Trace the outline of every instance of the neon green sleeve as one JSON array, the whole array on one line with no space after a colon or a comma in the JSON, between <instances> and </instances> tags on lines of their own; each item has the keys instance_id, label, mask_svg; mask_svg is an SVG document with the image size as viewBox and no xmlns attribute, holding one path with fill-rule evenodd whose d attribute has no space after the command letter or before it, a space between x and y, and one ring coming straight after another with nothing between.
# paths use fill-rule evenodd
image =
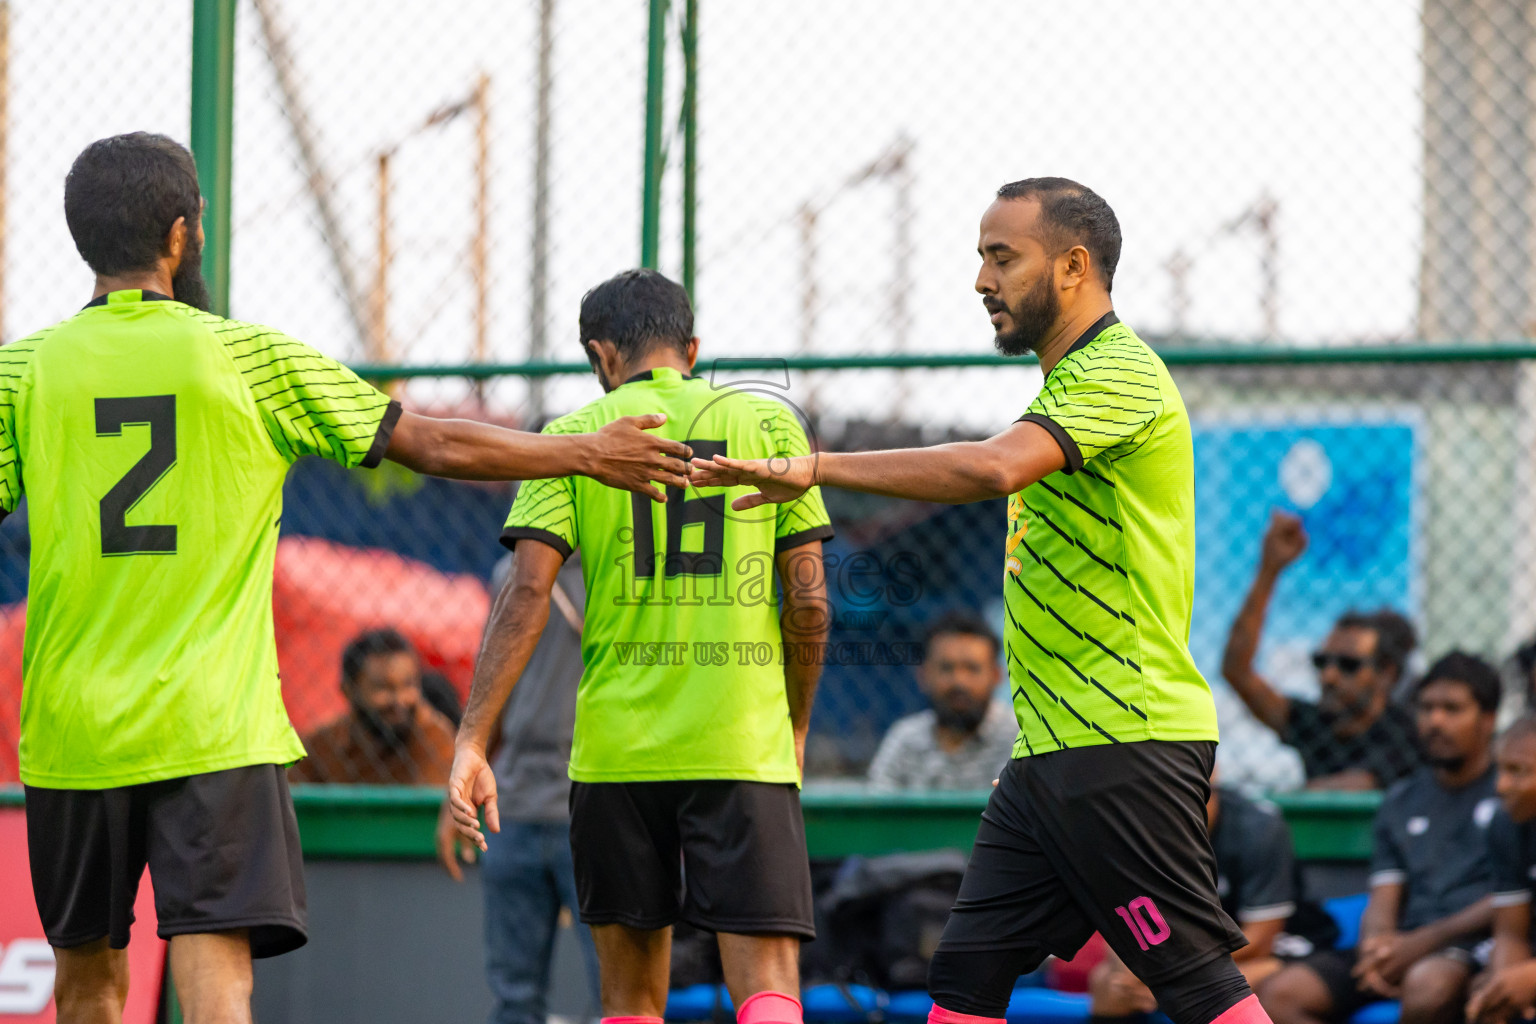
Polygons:
<instances>
[{"instance_id":1,"label":"neon green sleeve","mask_svg":"<svg viewBox=\"0 0 1536 1024\"><path fill-rule=\"evenodd\" d=\"M23 496L21 451L17 430L18 426L17 405L23 382L33 349L32 337L0 348L0 519L16 510Z\"/></svg>"},{"instance_id":2,"label":"neon green sleeve","mask_svg":"<svg viewBox=\"0 0 1536 1024\"><path fill-rule=\"evenodd\" d=\"M1139 343L1128 341L1102 342L1070 355L1054 368L1042 389L1021 420L1036 423L1051 432L1067 457L1067 472L1074 472L1099 454L1135 440L1154 422L1164 406L1159 374L1148 352Z\"/></svg>"},{"instance_id":3,"label":"neon green sleeve","mask_svg":"<svg viewBox=\"0 0 1536 1024\"><path fill-rule=\"evenodd\" d=\"M501 536L501 542L511 550L519 540L532 539L546 543L568 558L579 545L575 508L575 479L571 477L528 480L520 485ZM575 416L566 416L553 421L544 428L543 434L570 434L583 432L583 424Z\"/></svg>"},{"instance_id":4,"label":"neon green sleeve","mask_svg":"<svg viewBox=\"0 0 1536 1024\"><path fill-rule=\"evenodd\" d=\"M781 551L814 541L830 539L833 535L830 519L819 487L812 487L796 501L776 505L777 516L775 535L776 550ZM773 402L777 408L772 417L765 417L764 423L771 423L770 438L772 457L796 457L810 454L810 447L803 427L793 412L781 403Z\"/></svg>"},{"instance_id":5,"label":"neon green sleeve","mask_svg":"<svg viewBox=\"0 0 1536 1024\"><path fill-rule=\"evenodd\" d=\"M269 328L232 320L211 328L226 346L254 399L262 423L278 451L291 462L305 455L316 455L349 467L371 468L381 462L402 407L357 376L350 369L304 343Z\"/></svg>"}]
</instances>

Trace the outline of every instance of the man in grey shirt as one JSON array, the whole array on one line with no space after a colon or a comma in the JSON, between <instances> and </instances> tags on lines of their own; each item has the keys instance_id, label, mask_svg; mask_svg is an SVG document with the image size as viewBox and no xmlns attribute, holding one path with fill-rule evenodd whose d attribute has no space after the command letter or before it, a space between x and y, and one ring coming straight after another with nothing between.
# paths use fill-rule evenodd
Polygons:
<instances>
[{"instance_id":1,"label":"man in grey shirt","mask_svg":"<svg viewBox=\"0 0 1536 1024\"><path fill-rule=\"evenodd\" d=\"M501 832L488 834L482 870L485 912L487 978L496 1001L490 1024L546 1024L547 994L556 929L563 911L569 911L584 953L592 1007L598 1007L596 955L589 929L574 918L577 901L569 840L568 775L578 684L583 672L581 642L585 589L578 555L567 561L556 578L549 621L503 714L492 763L498 786ZM458 845L451 817L444 814L438 822L438 857L455 880L461 878L458 860L473 861L473 848ZM510 555L499 563L492 579L492 591L499 594L510 575Z\"/></svg>"},{"instance_id":2,"label":"man in grey shirt","mask_svg":"<svg viewBox=\"0 0 1536 1024\"><path fill-rule=\"evenodd\" d=\"M885 790L980 790L989 788L1011 756L1018 729L1012 709L994 697L1002 677L999 638L982 619L968 612L949 612L932 623L927 630L923 664L918 669L919 687L931 702L931 709L897 720L888 730L869 768L869 781L874 788Z\"/></svg>"}]
</instances>

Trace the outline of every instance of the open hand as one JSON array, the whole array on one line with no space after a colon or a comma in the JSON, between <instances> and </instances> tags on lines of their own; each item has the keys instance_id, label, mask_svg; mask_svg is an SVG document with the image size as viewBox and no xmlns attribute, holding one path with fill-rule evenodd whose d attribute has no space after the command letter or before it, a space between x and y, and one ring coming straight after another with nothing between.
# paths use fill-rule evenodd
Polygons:
<instances>
[{"instance_id":1,"label":"open hand","mask_svg":"<svg viewBox=\"0 0 1536 1024\"><path fill-rule=\"evenodd\" d=\"M765 504L789 502L797 499L814 484L815 456L806 456L743 460L717 455L710 461L696 458L692 460L692 484L696 487L720 487L753 486L757 491L734 500L731 507L737 511L745 511Z\"/></svg>"},{"instance_id":2,"label":"open hand","mask_svg":"<svg viewBox=\"0 0 1536 1024\"><path fill-rule=\"evenodd\" d=\"M458 745L456 749L447 790L448 807L459 837L471 843L481 851L487 850L487 843L480 829L479 808L484 807L486 828L492 832L500 832L495 778L483 752L469 745Z\"/></svg>"},{"instance_id":3,"label":"open hand","mask_svg":"<svg viewBox=\"0 0 1536 1024\"><path fill-rule=\"evenodd\" d=\"M664 492L654 484L683 488L687 486L690 468L686 460L692 456L692 449L682 442L647 433L666 423L665 413L621 417L590 435L592 465L587 475L610 487L646 494L658 502L666 501Z\"/></svg>"}]
</instances>

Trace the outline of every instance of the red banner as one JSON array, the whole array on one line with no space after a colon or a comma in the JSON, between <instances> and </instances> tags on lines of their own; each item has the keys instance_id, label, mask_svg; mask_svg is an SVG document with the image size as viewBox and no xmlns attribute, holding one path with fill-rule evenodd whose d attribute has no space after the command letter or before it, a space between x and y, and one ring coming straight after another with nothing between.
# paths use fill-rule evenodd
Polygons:
<instances>
[{"instance_id":1,"label":"red banner","mask_svg":"<svg viewBox=\"0 0 1536 1024\"><path fill-rule=\"evenodd\" d=\"M0 1024L52 1024L55 1020L53 993L55 970L53 951L45 939L32 894L26 839L24 811L19 808L0 808ZM147 873L141 883L135 907L136 919L129 948L130 990L123 1018L124 1024L153 1024L157 1015L166 957L166 943L157 937L152 888Z\"/></svg>"}]
</instances>

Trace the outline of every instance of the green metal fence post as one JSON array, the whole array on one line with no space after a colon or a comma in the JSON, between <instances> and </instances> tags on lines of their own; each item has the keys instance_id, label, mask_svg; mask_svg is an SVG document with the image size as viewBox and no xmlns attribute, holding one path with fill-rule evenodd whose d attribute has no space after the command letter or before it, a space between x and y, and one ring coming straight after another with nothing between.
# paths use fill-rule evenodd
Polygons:
<instances>
[{"instance_id":1,"label":"green metal fence post","mask_svg":"<svg viewBox=\"0 0 1536 1024\"><path fill-rule=\"evenodd\" d=\"M203 268L211 299L212 311L228 316L230 277L230 225L231 221L234 40L236 0L193 0L191 111L191 147L196 160L201 189L208 206L204 215L205 242Z\"/></svg>"},{"instance_id":2,"label":"green metal fence post","mask_svg":"<svg viewBox=\"0 0 1536 1024\"><path fill-rule=\"evenodd\" d=\"M682 283L696 307L695 284L696 262L696 228L697 106L698 0L686 0L685 19L682 30L685 76L682 117L684 134L683 176Z\"/></svg>"},{"instance_id":3,"label":"green metal fence post","mask_svg":"<svg viewBox=\"0 0 1536 1024\"><path fill-rule=\"evenodd\" d=\"M667 0L649 0L649 19L642 218L641 265L653 269L658 267L661 183L664 171L663 134L664 84Z\"/></svg>"}]
</instances>

